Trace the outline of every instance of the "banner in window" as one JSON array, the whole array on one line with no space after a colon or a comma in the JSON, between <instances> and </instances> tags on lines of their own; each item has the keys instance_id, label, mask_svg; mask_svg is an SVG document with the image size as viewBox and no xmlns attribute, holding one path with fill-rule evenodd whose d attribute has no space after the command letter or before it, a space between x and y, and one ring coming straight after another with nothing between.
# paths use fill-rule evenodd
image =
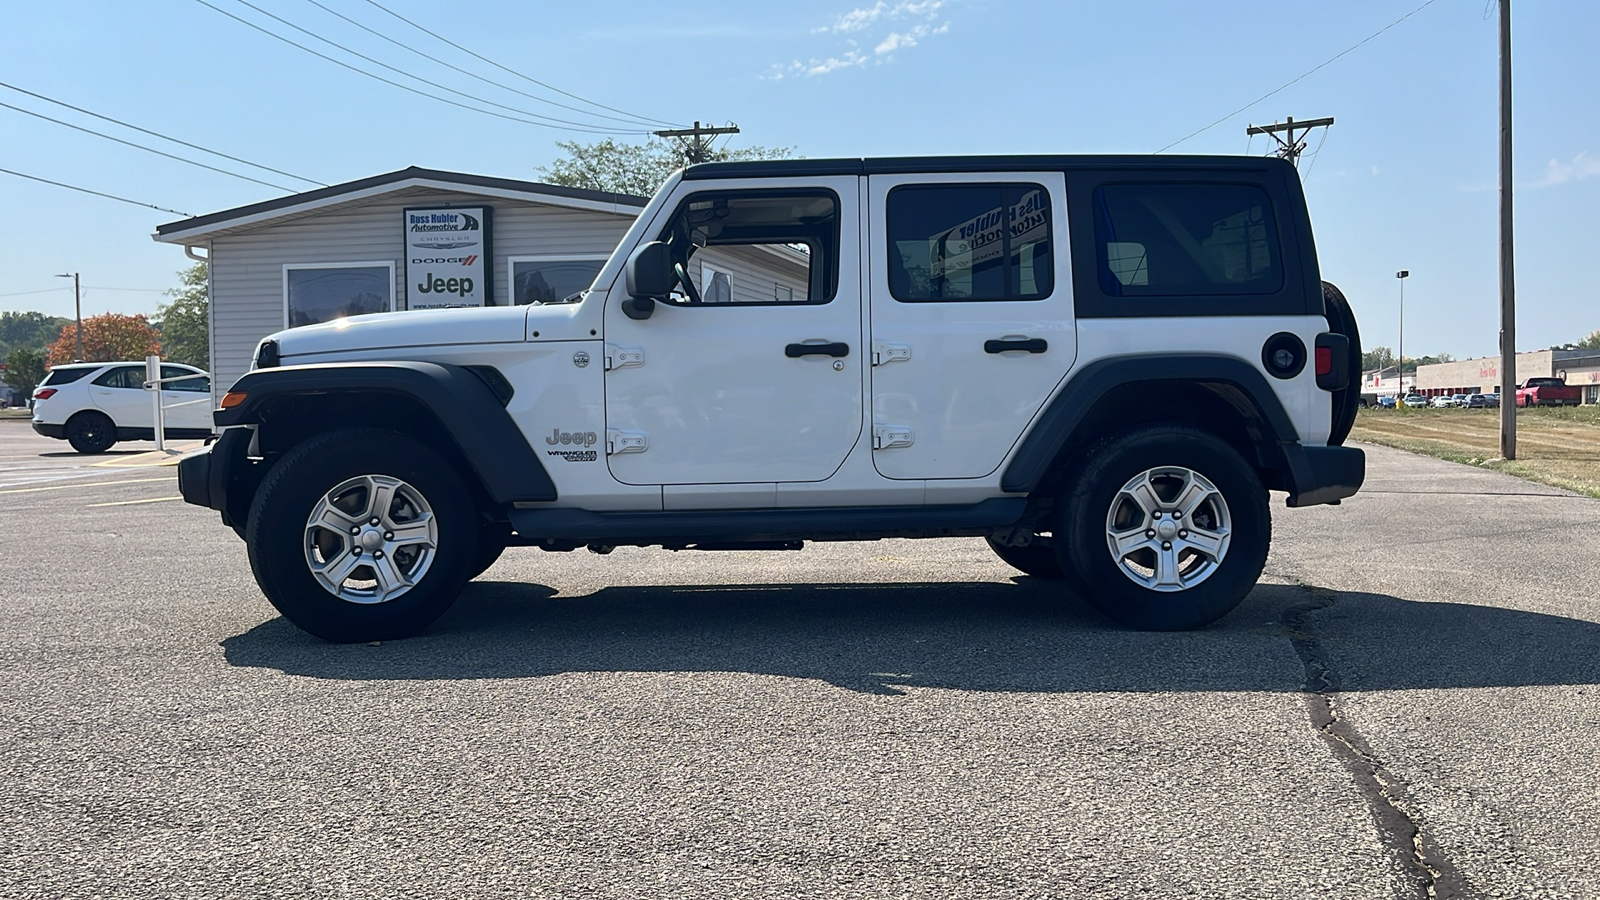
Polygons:
<instances>
[{"instance_id":1,"label":"banner in window","mask_svg":"<svg viewBox=\"0 0 1600 900\"><path fill-rule=\"evenodd\" d=\"M1031 190L1007 211L998 207L931 237L929 241L933 277L949 277L959 272L976 268L988 261L999 259L1004 251L1007 228L1010 232L1010 244L1014 253L1020 248L1045 239L1048 232L1048 214L1046 198L1041 190Z\"/></svg>"},{"instance_id":2,"label":"banner in window","mask_svg":"<svg viewBox=\"0 0 1600 900\"><path fill-rule=\"evenodd\" d=\"M413 310L492 305L490 207L437 207L404 209L407 307Z\"/></svg>"}]
</instances>

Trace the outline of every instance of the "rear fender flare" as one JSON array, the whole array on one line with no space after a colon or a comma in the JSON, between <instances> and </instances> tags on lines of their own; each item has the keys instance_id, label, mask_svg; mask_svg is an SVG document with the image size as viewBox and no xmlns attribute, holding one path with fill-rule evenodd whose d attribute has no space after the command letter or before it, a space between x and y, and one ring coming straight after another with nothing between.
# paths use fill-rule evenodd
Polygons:
<instances>
[{"instance_id":1,"label":"rear fender flare","mask_svg":"<svg viewBox=\"0 0 1600 900\"><path fill-rule=\"evenodd\" d=\"M1030 493L1041 483L1075 436L1075 430L1102 397L1115 388L1142 382L1177 381L1230 387L1248 402L1254 423L1271 445L1260 448L1268 462L1284 468L1291 483L1296 477L1293 455L1282 452L1285 445L1298 445L1299 435L1290 417L1263 375L1253 365L1234 357L1210 354L1120 356L1090 363L1073 376L1035 421L1002 475L1001 489L1010 493Z\"/></svg>"}]
</instances>

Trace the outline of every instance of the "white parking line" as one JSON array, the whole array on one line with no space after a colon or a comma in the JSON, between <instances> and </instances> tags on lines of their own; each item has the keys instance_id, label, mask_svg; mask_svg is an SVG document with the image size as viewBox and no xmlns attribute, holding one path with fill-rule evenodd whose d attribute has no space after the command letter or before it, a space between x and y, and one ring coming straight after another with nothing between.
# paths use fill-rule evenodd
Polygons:
<instances>
[{"instance_id":1,"label":"white parking line","mask_svg":"<svg viewBox=\"0 0 1600 900\"><path fill-rule=\"evenodd\" d=\"M93 508L143 504L183 499L179 496L173 496L169 497L163 497L133 500L90 504L86 504L84 508Z\"/></svg>"},{"instance_id":2,"label":"white parking line","mask_svg":"<svg viewBox=\"0 0 1600 900\"><path fill-rule=\"evenodd\" d=\"M0 490L0 494L7 494L26 493L57 490L82 487L113 486L127 484L135 484L161 482L170 482L171 478L150 478L146 479L127 479L115 481L64 484L41 487L17 488Z\"/></svg>"}]
</instances>

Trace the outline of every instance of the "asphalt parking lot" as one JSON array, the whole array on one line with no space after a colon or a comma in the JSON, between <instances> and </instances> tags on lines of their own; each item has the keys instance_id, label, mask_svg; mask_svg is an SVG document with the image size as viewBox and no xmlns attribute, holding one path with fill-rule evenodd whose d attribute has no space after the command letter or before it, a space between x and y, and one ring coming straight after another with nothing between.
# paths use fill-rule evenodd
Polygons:
<instances>
[{"instance_id":1,"label":"asphalt parking lot","mask_svg":"<svg viewBox=\"0 0 1600 900\"><path fill-rule=\"evenodd\" d=\"M1367 490L1336 508L1274 509L1276 539L1263 582L1240 609L1210 630L1178 634L1129 634L999 562L979 540L811 545L799 553L508 552L427 636L379 645L325 645L280 620L253 584L242 543L209 512L178 502L174 469L150 452L82 458L16 422L0 424L0 897L1600 897L1600 547L1600 502L1486 471L1371 446Z\"/></svg>"}]
</instances>

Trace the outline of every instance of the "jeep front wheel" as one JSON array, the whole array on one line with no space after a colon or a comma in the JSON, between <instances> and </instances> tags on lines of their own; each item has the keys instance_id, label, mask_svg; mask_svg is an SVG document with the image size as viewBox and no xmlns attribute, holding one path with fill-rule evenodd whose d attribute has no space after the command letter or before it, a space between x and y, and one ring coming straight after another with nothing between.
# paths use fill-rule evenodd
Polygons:
<instances>
[{"instance_id":1,"label":"jeep front wheel","mask_svg":"<svg viewBox=\"0 0 1600 900\"><path fill-rule=\"evenodd\" d=\"M246 537L252 569L265 596L287 619L311 634L335 642L373 641L411 636L426 628L448 609L469 577L478 549L480 527L470 494L449 463L410 436L376 429L350 429L313 438L283 456L264 480L252 505Z\"/></svg>"},{"instance_id":2,"label":"jeep front wheel","mask_svg":"<svg viewBox=\"0 0 1600 900\"><path fill-rule=\"evenodd\" d=\"M1230 445L1209 433L1177 425L1134 430L1100 444L1079 475L1066 506L1064 532L1071 537L1069 563L1083 580L1088 598L1102 613L1127 626L1143 630L1183 630L1205 626L1232 611L1252 589L1263 568L1271 539L1267 492L1254 471Z\"/></svg>"}]
</instances>

